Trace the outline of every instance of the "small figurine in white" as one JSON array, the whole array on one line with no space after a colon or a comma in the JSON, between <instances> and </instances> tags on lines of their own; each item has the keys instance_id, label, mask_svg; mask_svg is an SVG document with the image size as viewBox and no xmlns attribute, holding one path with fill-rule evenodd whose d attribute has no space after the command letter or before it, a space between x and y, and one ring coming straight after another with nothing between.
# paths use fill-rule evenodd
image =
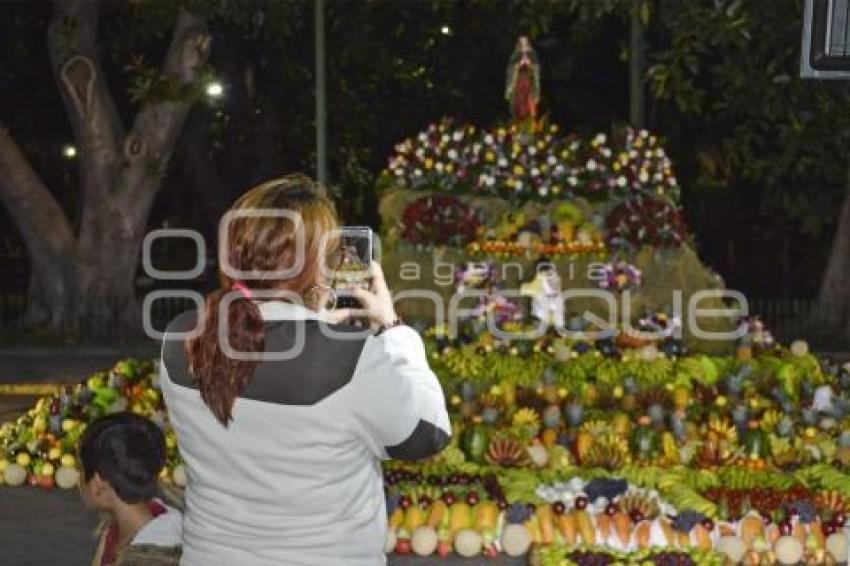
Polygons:
<instances>
[{"instance_id":1,"label":"small figurine in white","mask_svg":"<svg viewBox=\"0 0 850 566\"><path fill-rule=\"evenodd\" d=\"M522 295L532 297L532 315L547 324L556 328L563 328L565 323L565 315L564 302L561 296L561 280L553 264L549 262L543 262L537 265L535 277L531 282L523 284L521 288Z\"/></svg>"}]
</instances>

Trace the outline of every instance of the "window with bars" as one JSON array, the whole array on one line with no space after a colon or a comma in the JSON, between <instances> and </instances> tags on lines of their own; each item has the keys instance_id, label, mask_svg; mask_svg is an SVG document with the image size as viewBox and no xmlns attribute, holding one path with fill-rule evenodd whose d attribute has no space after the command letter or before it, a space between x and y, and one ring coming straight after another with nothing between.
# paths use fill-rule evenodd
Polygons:
<instances>
[{"instance_id":1,"label":"window with bars","mask_svg":"<svg viewBox=\"0 0 850 566\"><path fill-rule=\"evenodd\" d=\"M801 75L805 77L818 78L850 78L850 0L806 0L803 30Z\"/></svg>"}]
</instances>

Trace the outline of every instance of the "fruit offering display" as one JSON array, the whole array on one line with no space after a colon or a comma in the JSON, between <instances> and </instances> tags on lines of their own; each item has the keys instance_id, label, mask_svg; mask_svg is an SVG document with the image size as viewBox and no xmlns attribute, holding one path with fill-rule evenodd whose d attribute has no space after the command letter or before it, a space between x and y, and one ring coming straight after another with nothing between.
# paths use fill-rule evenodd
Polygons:
<instances>
[{"instance_id":1,"label":"fruit offering display","mask_svg":"<svg viewBox=\"0 0 850 566\"><path fill-rule=\"evenodd\" d=\"M64 489L76 488L80 472L77 459L77 447L79 439L87 424L99 416L114 412L128 410L151 419L162 429L165 435L167 464L160 477L179 486L185 485L185 471L179 455L175 433L169 426L162 396L157 386L157 375L154 362L129 359L118 362L111 370L97 373L80 383L61 386L55 395L39 399L33 408L12 422L7 422L0 426L0 485L17 486L25 484L49 489L55 486Z\"/></svg>"}]
</instances>

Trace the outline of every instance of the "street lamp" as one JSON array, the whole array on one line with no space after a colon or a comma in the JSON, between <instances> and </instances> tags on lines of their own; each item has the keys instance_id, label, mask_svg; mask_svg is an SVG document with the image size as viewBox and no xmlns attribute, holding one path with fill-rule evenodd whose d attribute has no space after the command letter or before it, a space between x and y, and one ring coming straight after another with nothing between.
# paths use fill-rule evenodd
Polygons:
<instances>
[{"instance_id":1,"label":"street lamp","mask_svg":"<svg viewBox=\"0 0 850 566\"><path fill-rule=\"evenodd\" d=\"M65 158L70 159L74 159L77 155L77 148L72 144L66 144L62 149L62 154Z\"/></svg>"},{"instance_id":2,"label":"street lamp","mask_svg":"<svg viewBox=\"0 0 850 566\"><path fill-rule=\"evenodd\" d=\"M451 28L447 25L443 25L440 30L442 34L447 36L451 35Z\"/></svg>"},{"instance_id":3,"label":"street lamp","mask_svg":"<svg viewBox=\"0 0 850 566\"><path fill-rule=\"evenodd\" d=\"M214 81L207 84L206 88L206 92L207 96L213 99L219 98L223 95L224 91L224 87L220 81Z\"/></svg>"}]
</instances>

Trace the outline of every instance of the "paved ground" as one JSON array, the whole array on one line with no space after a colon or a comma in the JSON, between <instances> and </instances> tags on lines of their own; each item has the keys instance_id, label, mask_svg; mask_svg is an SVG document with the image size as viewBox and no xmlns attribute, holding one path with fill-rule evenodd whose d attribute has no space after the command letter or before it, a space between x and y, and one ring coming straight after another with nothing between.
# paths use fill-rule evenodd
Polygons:
<instances>
[{"instance_id":1,"label":"paved ground","mask_svg":"<svg viewBox=\"0 0 850 566\"><path fill-rule=\"evenodd\" d=\"M24 349L8 350L0 350L0 383L76 382L94 372L111 367L118 360L130 357L141 357L152 358L158 356L158 347L152 343L148 345L141 345L118 350L89 348L83 349L28 350Z\"/></svg>"},{"instance_id":2,"label":"paved ground","mask_svg":"<svg viewBox=\"0 0 850 566\"><path fill-rule=\"evenodd\" d=\"M86 511L80 503L76 491L55 490L47 492L34 488L22 487L16 488L0 487L0 564L7 566L88 566L95 543L93 534L98 522L98 515ZM438 561L440 566L518 566L526 563L520 560L502 559L459 559ZM426 566L435 564L434 558L408 558L392 557L389 562L390 566Z\"/></svg>"}]
</instances>

